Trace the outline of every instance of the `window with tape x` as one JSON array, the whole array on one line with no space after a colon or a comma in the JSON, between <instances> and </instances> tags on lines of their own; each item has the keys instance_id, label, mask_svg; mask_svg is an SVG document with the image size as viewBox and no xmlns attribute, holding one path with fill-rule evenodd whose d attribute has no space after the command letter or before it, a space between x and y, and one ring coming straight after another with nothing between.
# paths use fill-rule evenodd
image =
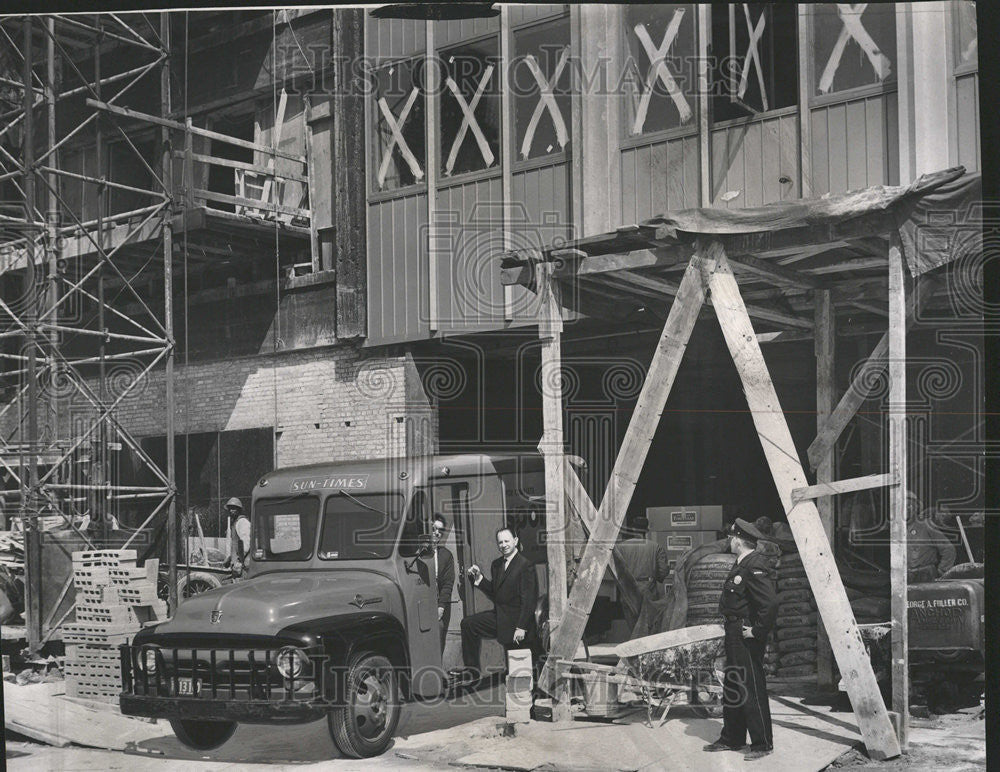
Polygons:
<instances>
[{"instance_id":1,"label":"window with tape x","mask_svg":"<svg viewBox=\"0 0 1000 772\"><path fill-rule=\"evenodd\" d=\"M440 98L440 152L441 172L444 177L485 170L498 166L500 162L500 82L498 40L495 36L440 51L439 75L441 79Z\"/></svg>"},{"instance_id":2,"label":"window with tape x","mask_svg":"<svg viewBox=\"0 0 1000 772\"><path fill-rule=\"evenodd\" d=\"M375 150L373 168L375 191L392 190L422 182L425 176L425 97L419 73L423 60L411 60L392 63L376 70L374 102Z\"/></svg>"}]
</instances>

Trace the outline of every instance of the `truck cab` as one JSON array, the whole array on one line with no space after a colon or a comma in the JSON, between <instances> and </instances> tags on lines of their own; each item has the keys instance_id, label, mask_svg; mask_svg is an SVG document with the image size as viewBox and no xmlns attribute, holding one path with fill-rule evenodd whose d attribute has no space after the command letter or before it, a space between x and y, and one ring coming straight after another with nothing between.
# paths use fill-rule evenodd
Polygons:
<instances>
[{"instance_id":1,"label":"truck cab","mask_svg":"<svg viewBox=\"0 0 1000 772\"><path fill-rule=\"evenodd\" d=\"M465 615L491 607L486 596L473 591L464 570L473 563L488 564L496 555L494 532L501 525L518 520L525 555L539 563L544 557L543 465L540 457L471 454L319 464L277 470L263 477L254 488L251 507L252 541L247 580L185 599L169 620L143 630L121 649L123 686L120 703L123 714L166 718L183 744L202 751L221 746L241 723L303 723L326 715L333 740L345 755L358 758L381 754L390 744L405 698L439 696L445 689L429 522L442 513L453 528L460 608Z\"/></svg>"}]
</instances>

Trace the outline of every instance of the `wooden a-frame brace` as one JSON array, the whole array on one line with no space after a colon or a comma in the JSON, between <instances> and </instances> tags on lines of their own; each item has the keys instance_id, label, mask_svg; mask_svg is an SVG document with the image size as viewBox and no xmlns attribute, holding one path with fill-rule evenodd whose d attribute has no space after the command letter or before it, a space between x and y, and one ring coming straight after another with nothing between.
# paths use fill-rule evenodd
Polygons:
<instances>
[{"instance_id":1,"label":"wooden a-frame brace","mask_svg":"<svg viewBox=\"0 0 1000 772\"><path fill-rule=\"evenodd\" d=\"M692 331L708 292L728 347L743 384L755 426L825 626L869 755L877 760L899 756L900 745L884 703L837 568L817 507L811 497L793 501L793 491L809 487L743 299L721 244L699 242L689 262L666 321L599 509L595 508L583 488L568 478L575 473L567 468L565 498L590 528L590 537L583 552L579 573L567 600L560 626L552 632L549 656L539 680L540 687L553 694L558 677L558 661L570 658L576 651L629 504Z\"/></svg>"}]
</instances>

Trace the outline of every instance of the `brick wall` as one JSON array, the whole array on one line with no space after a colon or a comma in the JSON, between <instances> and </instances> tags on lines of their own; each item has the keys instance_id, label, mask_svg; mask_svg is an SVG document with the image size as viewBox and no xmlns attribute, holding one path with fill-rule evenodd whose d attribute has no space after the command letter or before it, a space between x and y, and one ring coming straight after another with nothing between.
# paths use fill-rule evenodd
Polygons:
<instances>
[{"instance_id":1,"label":"brick wall","mask_svg":"<svg viewBox=\"0 0 1000 772\"><path fill-rule=\"evenodd\" d=\"M379 457L433 451L437 448L437 412L427 394L411 355L402 350L370 352L351 344L195 363L175 365L176 434L275 427L277 467L332 460ZM141 384L120 403L114 415L137 438L164 436L166 427L164 371L162 367L146 376ZM109 369L110 399L142 369L138 363L116 363ZM71 409L77 416L77 433L94 419L91 408Z\"/></svg>"}]
</instances>

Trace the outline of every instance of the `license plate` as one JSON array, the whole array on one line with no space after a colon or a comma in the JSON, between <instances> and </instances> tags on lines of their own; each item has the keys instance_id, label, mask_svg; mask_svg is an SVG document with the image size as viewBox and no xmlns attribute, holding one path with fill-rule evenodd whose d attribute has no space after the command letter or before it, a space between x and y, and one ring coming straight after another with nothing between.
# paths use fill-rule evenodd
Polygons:
<instances>
[{"instance_id":1,"label":"license plate","mask_svg":"<svg viewBox=\"0 0 1000 772\"><path fill-rule=\"evenodd\" d=\"M200 686L200 680L196 680L189 678L180 678L178 681L178 695L188 695L193 696L197 694Z\"/></svg>"}]
</instances>

